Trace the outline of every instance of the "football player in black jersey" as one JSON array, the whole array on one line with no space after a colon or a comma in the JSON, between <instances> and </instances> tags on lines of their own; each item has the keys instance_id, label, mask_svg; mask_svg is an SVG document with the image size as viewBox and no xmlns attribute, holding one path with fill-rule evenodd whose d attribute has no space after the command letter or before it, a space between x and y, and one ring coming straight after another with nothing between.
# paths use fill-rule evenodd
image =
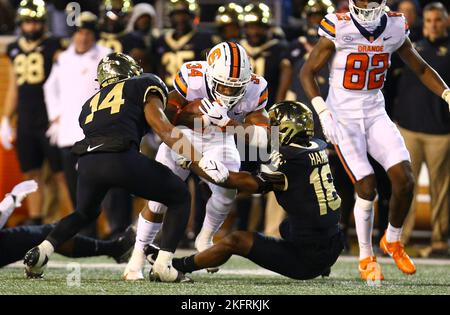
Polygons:
<instances>
[{"instance_id":1,"label":"football player in black jersey","mask_svg":"<svg viewBox=\"0 0 450 315\"><path fill-rule=\"evenodd\" d=\"M13 139L16 138L17 154L21 170L24 174L25 179L35 179L41 187L43 187L42 168L44 160L48 160L58 185L62 190L66 187L58 148L51 145L46 135L46 131L49 124L44 97L43 86L49 75L56 55L62 48L60 40L46 34L46 21L47 13L44 1L40 0L25 0L20 3L17 14L17 18L21 32L17 40L7 47L7 53L10 62L9 73L9 84L4 107L4 114L0 126L0 136L2 145L6 149L13 149ZM30 221L39 225L42 219L43 197L42 188L35 192L27 199ZM16 137L11 126L11 120L17 114L18 119Z\"/></svg>"},{"instance_id":2,"label":"football player in black jersey","mask_svg":"<svg viewBox=\"0 0 450 315\"><path fill-rule=\"evenodd\" d=\"M217 10L215 18L215 24L217 28L218 35L213 36L214 45L225 41L238 42L241 38L241 30L244 17L243 12L243 8L239 5L233 2L227 4L219 7Z\"/></svg>"},{"instance_id":3,"label":"football player in black jersey","mask_svg":"<svg viewBox=\"0 0 450 315\"><path fill-rule=\"evenodd\" d=\"M99 206L109 188L122 188L135 195L148 200L156 200L168 206L163 225L161 243L161 250L155 263L155 271L161 281L180 281L180 273L171 267L171 260L178 243L183 234L188 220L190 208L190 195L184 182L164 165L149 159L139 152L140 140L150 128L173 150L189 159L216 182L224 182L228 176L228 171L222 163L204 158L192 145L183 133L169 122L163 111L167 102L167 87L157 76L150 74L142 74L142 68L130 56L120 53L113 53L101 59L96 74L101 89L84 104L79 119L80 126L83 130L85 138L75 144L73 151L80 156L78 163L77 207L76 211L62 219L39 246L33 248L25 255L26 272L28 276L41 276L49 258L56 249L87 225L95 220L100 213Z\"/></svg>"},{"instance_id":4,"label":"football player in black jersey","mask_svg":"<svg viewBox=\"0 0 450 315\"><path fill-rule=\"evenodd\" d=\"M239 42L246 50L252 62L253 72L264 77L268 81L269 97L268 104L273 104L277 101L281 101L285 99L291 82L292 68L289 59L286 58L288 45L285 41L274 37L272 27L272 14L270 8L262 3L257 4L250 4L244 7L244 32L245 38Z\"/></svg>"},{"instance_id":5,"label":"football player in black jersey","mask_svg":"<svg viewBox=\"0 0 450 315\"><path fill-rule=\"evenodd\" d=\"M313 138L314 125L311 110L301 103L287 101L273 105L269 111L272 126L279 126L280 145L279 152L272 153L270 170L284 173L288 181L287 191L275 191L277 200L287 213L287 219L279 226L281 238L276 238L253 232L236 231L225 237L209 249L194 255L173 260L173 266L182 272L188 272L222 265L233 255L244 256L262 267L292 278L302 280L311 279L321 275L329 275L331 266L335 263L343 248L343 237L338 225L340 214L340 199L335 189L325 149L327 145L324 141ZM155 254L158 248L151 246L146 249L146 254ZM256 181L255 177L247 174L246 182ZM230 173L228 183L232 184L233 174Z\"/></svg>"},{"instance_id":6,"label":"football player in black jersey","mask_svg":"<svg viewBox=\"0 0 450 315\"><path fill-rule=\"evenodd\" d=\"M168 87L172 89L173 79L183 64L188 61L205 59L206 55L206 50L214 46L211 34L197 30L195 25L199 18L199 6L196 0L172 0L167 2L169 18L172 29L163 34L156 40L152 54L154 62L152 67L157 75L161 77Z\"/></svg>"},{"instance_id":7,"label":"football player in black jersey","mask_svg":"<svg viewBox=\"0 0 450 315\"><path fill-rule=\"evenodd\" d=\"M126 31L126 27L133 8L133 2L130 0L103 0L101 3L99 12L100 26L100 37L98 44L109 48L116 52L124 53L129 55L139 62L143 61L145 57L145 52L146 46L144 40L135 33Z\"/></svg>"}]
</instances>

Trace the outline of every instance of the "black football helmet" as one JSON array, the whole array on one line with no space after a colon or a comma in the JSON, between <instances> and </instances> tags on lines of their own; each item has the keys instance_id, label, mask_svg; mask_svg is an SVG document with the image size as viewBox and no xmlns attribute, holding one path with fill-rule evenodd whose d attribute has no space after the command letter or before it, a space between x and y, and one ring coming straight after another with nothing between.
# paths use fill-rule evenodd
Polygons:
<instances>
[{"instance_id":1,"label":"black football helmet","mask_svg":"<svg viewBox=\"0 0 450 315\"><path fill-rule=\"evenodd\" d=\"M99 63L97 69L97 80L102 88L112 83L114 83L120 80L129 78L143 74L143 70L133 58L125 54L121 53L111 53L103 58Z\"/></svg>"},{"instance_id":2,"label":"black football helmet","mask_svg":"<svg viewBox=\"0 0 450 315\"><path fill-rule=\"evenodd\" d=\"M299 102L291 101L282 101L271 106L268 112L270 119L271 126L277 126L279 129L279 135L280 145L288 145L291 143L297 143L303 145L308 145L311 139L314 135L314 123L312 111L305 105Z\"/></svg>"}]
</instances>

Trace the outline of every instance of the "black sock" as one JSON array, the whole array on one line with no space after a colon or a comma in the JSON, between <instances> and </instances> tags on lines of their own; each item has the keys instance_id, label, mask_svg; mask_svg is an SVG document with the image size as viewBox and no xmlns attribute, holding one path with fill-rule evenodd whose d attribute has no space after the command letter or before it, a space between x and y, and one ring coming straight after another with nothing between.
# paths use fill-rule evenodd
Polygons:
<instances>
[{"instance_id":1,"label":"black sock","mask_svg":"<svg viewBox=\"0 0 450 315\"><path fill-rule=\"evenodd\" d=\"M179 258L175 258L172 260L172 264L175 269L184 273L190 273L199 269L196 265L194 261L195 254L190 256Z\"/></svg>"},{"instance_id":2,"label":"black sock","mask_svg":"<svg viewBox=\"0 0 450 315\"><path fill-rule=\"evenodd\" d=\"M71 256L75 258L84 257L102 256L103 255L110 256L114 256L117 250L116 241L104 241L91 238L80 235L76 235L73 239L74 243L73 248L73 252Z\"/></svg>"}]
</instances>

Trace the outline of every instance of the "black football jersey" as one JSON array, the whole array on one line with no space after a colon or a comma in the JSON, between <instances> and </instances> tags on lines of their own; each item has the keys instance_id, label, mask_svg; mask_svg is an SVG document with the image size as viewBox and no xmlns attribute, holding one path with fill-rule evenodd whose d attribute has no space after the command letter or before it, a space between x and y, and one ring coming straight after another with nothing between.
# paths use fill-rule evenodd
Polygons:
<instances>
[{"instance_id":1,"label":"black football jersey","mask_svg":"<svg viewBox=\"0 0 450 315\"><path fill-rule=\"evenodd\" d=\"M139 147L141 139L148 131L148 125L145 119L144 110L145 99L148 93L157 93L165 103L167 96L167 88L163 82L156 76L152 74L143 74L143 75L120 81L110 84L103 88L93 96L83 105L79 120L80 127L82 128L85 136L84 142L90 144L96 144L87 149L88 152L99 143L100 145L96 151L116 151L113 146L116 144L133 143L135 147Z\"/></svg>"},{"instance_id":2,"label":"black football jersey","mask_svg":"<svg viewBox=\"0 0 450 315\"><path fill-rule=\"evenodd\" d=\"M289 185L288 190L284 192L275 192L277 200L288 214L291 225L291 236L297 236L306 235L315 231L330 228L337 225L340 217L340 208L341 200L335 189L326 151L327 144L323 141L318 139L312 139L310 147L304 147L293 144L280 147L280 152L282 156L282 161L277 170L282 172L287 176Z\"/></svg>"},{"instance_id":3,"label":"black football jersey","mask_svg":"<svg viewBox=\"0 0 450 315\"><path fill-rule=\"evenodd\" d=\"M269 97L267 105L269 107L274 104L279 84L280 70L280 66L283 60L290 61L287 57L288 47L288 43L282 40L277 39L273 39L260 46L256 47L250 46L246 39L244 39L239 42L245 49L251 61L253 72L258 75L262 76L266 79L268 83Z\"/></svg>"},{"instance_id":4,"label":"black football jersey","mask_svg":"<svg viewBox=\"0 0 450 315\"><path fill-rule=\"evenodd\" d=\"M44 97L43 86L49 75L51 70L56 52L62 49L61 40L53 37L45 37L39 44L31 46L24 38L20 37L17 41L10 44L7 48L7 54L12 63L16 77L18 88L18 127L30 130L37 128L48 128L48 120Z\"/></svg>"},{"instance_id":5,"label":"black football jersey","mask_svg":"<svg viewBox=\"0 0 450 315\"><path fill-rule=\"evenodd\" d=\"M207 50L213 47L213 42L212 35L208 33L196 31L193 31L177 39L173 39L173 31L168 31L156 40L154 46L154 50L152 54L152 65L156 72L170 89L172 89L173 80L183 64L186 62L196 60L205 60L206 58Z\"/></svg>"},{"instance_id":6,"label":"black football jersey","mask_svg":"<svg viewBox=\"0 0 450 315\"><path fill-rule=\"evenodd\" d=\"M146 45L143 39L134 33L117 34L101 33L98 42L99 45L109 48L115 52L119 52L123 53L128 54L134 49L139 49L146 50Z\"/></svg>"}]
</instances>

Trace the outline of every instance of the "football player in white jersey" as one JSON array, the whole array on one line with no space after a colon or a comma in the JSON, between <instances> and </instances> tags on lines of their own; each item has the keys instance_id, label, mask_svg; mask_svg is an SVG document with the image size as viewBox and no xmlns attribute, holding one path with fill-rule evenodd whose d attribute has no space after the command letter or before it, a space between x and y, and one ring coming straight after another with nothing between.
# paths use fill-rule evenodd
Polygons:
<instances>
[{"instance_id":1,"label":"football player in white jersey","mask_svg":"<svg viewBox=\"0 0 450 315\"><path fill-rule=\"evenodd\" d=\"M243 47L233 42L221 42L211 49L205 61L196 61L185 63L174 78L174 84L175 90L170 93L168 103L183 108L187 103L201 99L200 110L203 114L200 120L201 128L207 128L202 131L187 128L183 129L183 133L191 138L204 155L214 157L221 161L230 171L239 172L241 158L234 139L235 133L239 139L247 138L248 146L266 149L268 142L268 129L270 122L265 108L268 98L267 82L263 77L253 74L248 56ZM148 208L141 212L138 221L136 243L132 256L123 274L123 278L127 280L143 279L142 270L145 260L144 247L152 243L157 233L160 229L163 216L167 208L162 204L149 200ZM205 219L201 230L195 241L195 247L200 253L213 245L213 237L220 227L228 214L236 195L236 190L221 187L208 183L212 193L207 203ZM155 159L166 166L185 181L190 172L177 164L177 155L167 146L162 143ZM182 121L178 120L177 125L192 126L192 121L196 115L188 116Z\"/></svg>"},{"instance_id":2,"label":"football player in white jersey","mask_svg":"<svg viewBox=\"0 0 450 315\"><path fill-rule=\"evenodd\" d=\"M390 62L391 54L397 51L403 60L429 89L450 104L450 90L440 77L419 55L412 45L408 37L409 29L402 14L392 12L385 13L386 0L349 0L350 13L340 14L329 14L320 22L319 33L321 37L301 71L301 82L306 93L319 116L325 134L329 141L334 144L343 164L354 184L357 195L354 212L360 251L359 271L362 279L383 280L383 275L374 255L371 240L373 225L373 203L376 197L376 186L374 172L367 158L368 153L384 167L392 184L392 193L388 228L380 243L381 249L393 257L398 268L406 274L414 274L416 270L415 265L405 252L400 240L403 224L413 197L414 180L410 164L410 158L403 139L395 125L386 114L383 95L381 91ZM330 88L326 102L320 95L319 89L315 81L315 76L326 63L330 64ZM425 99L423 106L427 106Z\"/></svg>"}]
</instances>

